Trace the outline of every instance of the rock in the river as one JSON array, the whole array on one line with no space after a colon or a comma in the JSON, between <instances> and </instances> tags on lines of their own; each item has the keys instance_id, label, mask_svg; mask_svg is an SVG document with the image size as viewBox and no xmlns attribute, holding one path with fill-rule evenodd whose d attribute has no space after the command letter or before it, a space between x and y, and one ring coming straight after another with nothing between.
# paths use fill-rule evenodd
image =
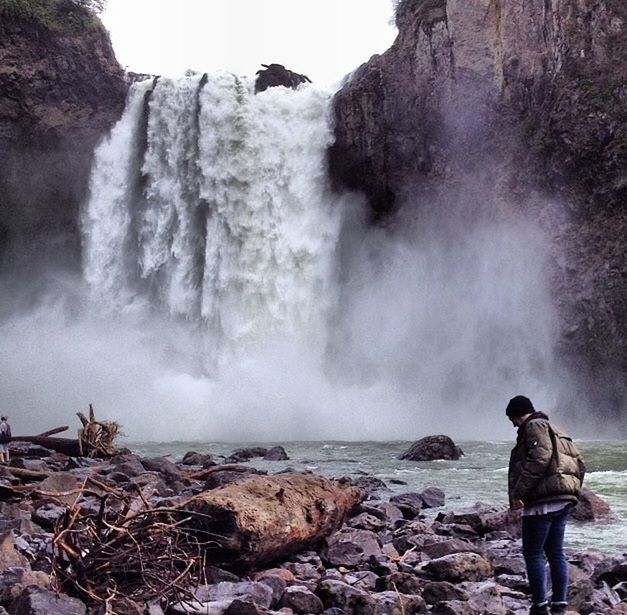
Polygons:
<instances>
[{"instance_id":1,"label":"rock in the river","mask_svg":"<svg viewBox=\"0 0 627 615\"><path fill-rule=\"evenodd\" d=\"M463 451L455 444L451 438L445 435L434 435L425 437L413 443L412 446L399 456L400 459L405 459L413 461L448 460L457 460L463 455Z\"/></svg>"},{"instance_id":2,"label":"rock in the river","mask_svg":"<svg viewBox=\"0 0 627 615\"><path fill-rule=\"evenodd\" d=\"M267 460L276 461L289 460L289 456L287 454L285 450L282 446L275 446L267 450L267 451L263 457L263 459Z\"/></svg>"},{"instance_id":3,"label":"rock in the river","mask_svg":"<svg viewBox=\"0 0 627 615\"><path fill-rule=\"evenodd\" d=\"M579 501L571 513L573 518L580 521L610 520L615 517L610 508L609 504L599 496L587 489L583 489Z\"/></svg>"}]
</instances>

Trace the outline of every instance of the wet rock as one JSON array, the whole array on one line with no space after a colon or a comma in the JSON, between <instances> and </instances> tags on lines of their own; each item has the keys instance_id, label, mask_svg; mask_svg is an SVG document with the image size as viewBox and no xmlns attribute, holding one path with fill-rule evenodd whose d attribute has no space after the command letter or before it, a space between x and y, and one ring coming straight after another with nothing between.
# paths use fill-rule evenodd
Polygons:
<instances>
[{"instance_id":1,"label":"wet rock","mask_svg":"<svg viewBox=\"0 0 627 615\"><path fill-rule=\"evenodd\" d=\"M268 449L264 447L248 447L234 450L231 455L227 457L225 461L230 464L234 463L238 463L248 461L253 458L259 457L263 457L267 453Z\"/></svg>"},{"instance_id":2,"label":"wet rock","mask_svg":"<svg viewBox=\"0 0 627 615\"><path fill-rule=\"evenodd\" d=\"M201 454L194 451L188 451L184 456L181 462L184 465L198 465L204 468L213 467L211 466L217 465L213 458L210 454Z\"/></svg>"},{"instance_id":3,"label":"wet rock","mask_svg":"<svg viewBox=\"0 0 627 615\"><path fill-rule=\"evenodd\" d=\"M0 570L0 603L8 604L23 592L26 587L35 586L46 588L50 588L50 578L48 574L40 571L32 571L28 563L21 566L12 566L8 568Z\"/></svg>"},{"instance_id":4,"label":"wet rock","mask_svg":"<svg viewBox=\"0 0 627 615\"><path fill-rule=\"evenodd\" d=\"M231 603L224 611L224 615L267 615L271 612L266 608L258 604L239 599L235 599Z\"/></svg>"},{"instance_id":5,"label":"wet rock","mask_svg":"<svg viewBox=\"0 0 627 615\"><path fill-rule=\"evenodd\" d=\"M227 470L218 471L211 474L206 478L204 485L204 489L213 489L240 480L242 480L250 476L268 474L264 471L257 470L253 468L247 468L247 472Z\"/></svg>"},{"instance_id":6,"label":"wet rock","mask_svg":"<svg viewBox=\"0 0 627 615\"><path fill-rule=\"evenodd\" d=\"M424 553L431 559L436 559L450 554L466 552L478 552L481 550L477 546L470 542L456 538L446 539L447 540L434 541L432 540L425 543L419 550Z\"/></svg>"},{"instance_id":7,"label":"wet rock","mask_svg":"<svg viewBox=\"0 0 627 615\"><path fill-rule=\"evenodd\" d=\"M226 611L232 604L234 600L225 600L221 601L214 601L202 602L198 601L178 603L170 606L168 610L168 615L224 615Z\"/></svg>"},{"instance_id":8,"label":"wet rock","mask_svg":"<svg viewBox=\"0 0 627 615\"><path fill-rule=\"evenodd\" d=\"M446 601L435 604L429 612L433 615L476 615L478 612L466 601L457 601L453 600L451 601Z\"/></svg>"},{"instance_id":9,"label":"wet rock","mask_svg":"<svg viewBox=\"0 0 627 615\"><path fill-rule=\"evenodd\" d=\"M201 602L230 601L228 600L240 599L247 602L251 602L268 608L272 602L273 595L270 587L264 583L252 581L232 582L225 581L214 585L199 586L195 593L195 597Z\"/></svg>"},{"instance_id":10,"label":"wet rock","mask_svg":"<svg viewBox=\"0 0 627 615\"><path fill-rule=\"evenodd\" d=\"M46 529L52 530L56 522L63 517L66 511L66 508L52 502L47 502L36 508L33 513L33 520L41 526Z\"/></svg>"},{"instance_id":11,"label":"wet rock","mask_svg":"<svg viewBox=\"0 0 627 615\"><path fill-rule=\"evenodd\" d=\"M359 570L346 574L344 578L345 581L352 586L367 591L374 591L377 586L378 575L371 571L365 570Z\"/></svg>"},{"instance_id":12,"label":"wet rock","mask_svg":"<svg viewBox=\"0 0 627 615\"><path fill-rule=\"evenodd\" d=\"M627 554L623 554L612 558L605 559L595 566L592 576L592 580L597 583L601 582L605 582L611 587L621 582L627 581Z\"/></svg>"},{"instance_id":13,"label":"wet rock","mask_svg":"<svg viewBox=\"0 0 627 615\"><path fill-rule=\"evenodd\" d=\"M480 583L466 583L462 584L463 589L469 594L468 604L478 613L488 613L491 615L508 615L509 611L503 601L500 588L492 581Z\"/></svg>"},{"instance_id":14,"label":"wet rock","mask_svg":"<svg viewBox=\"0 0 627 615\"><path fill-rule=\"evenodd\" d=\"M390 502L396 506L402 513L405 519L413 519L417 517L423 505L422 497L420 493L406 493L398 495L390 497Z\"/></svg>"},{"instance_id":15,"label":"wet rock","mask_svg":"<svg viewBox=\"0 0 627 615\"><path fill-rule=\"evenodd\" d=\"M389 491L388 487L383 480L371 475L365 475L350 479L350 482L356 486L364 490L370 496L380 491Z\"/></svg>"},{"instance_id":16,"label":"wet rock","mask_svg":"<svg viewBox=\"0 0 627 615\"><path fill-rule=\"evenodd\" d=\"M609 520L616 517L612 512L608 503L600 497L587 489L583 489L578 502L571 513L573 518L580 521Z\"/></svg>"},{"instance_id":17,"label":"wet rock","mask_svg":"<svg viewBox=\"0 0 627 615\"><path fill-rule=\"evenodd\" d=\"M522 510L517 510L513 511L505 507L495 507L480 503L478 503L469 510L464 512L455 512L439 513L436 517L436 521L445 525L468 525L480 536L500 530L506 531L508 535L516 538L520 536L521 518Z\"/></svg>"},{"instance_id":18,"label":"wet rock","mask_svg":"<svg viewBox=\"0 0 627 615\"><path fill-rule=\"evenodd\" d=\"M451 438L445 435L436 435L423 438L415 442L404 452L398 458L414 461L447 460L457 460L463 455L463 451L455 444Z\"/></svg>"},{"instance_id":19,"label":"wet rock","mask_svg":"<svg viewBox=\"0 0 627 615\"><path fill-rule=\"evenodd\" d=\"M176 465L172 461L165 457L157 457L153 458L146 458L139 460L146 471L156 472L164 476L177 478L180 477L180 472Z\"/></svg>"},{"instance_id":20,"label":"wet rock","mask_svg":"<svg viewBox=\"0 0 627 615\"><path fill-rule=\"evenodd\" d=\"M386 521L375 516L366 513L362 513L346 521L347 525L352 528L367 530L374 532L378 532L386 528Z\"/></svg>"},{"instance_id":21,"label":"wet rock","mask_svg":"<svg viewBox=\"0 0 627 615\"><path fill-rule=\"evenodd\" d=\"M300 585L295 585L287 587L280 601L280 606L290 608L295 613L307 615L320 614L324 609L322 600L307 588Z\"/></svg>"},{"instance_id":22,"label":"wet rock","mask_svg":"<svg viewBox=\"0 0 627 615\"><path fill-rule=\"evenodd\" d=\"M447 601L467 601L469 597L468 593L452 583L445 581L425 581L421 587L421 595L429 605Z\"/></svg>"},{"instance_id":23,"label":"wet rock","mask_svg":"<svg viewBox=\"0 0 627 615\"><path fill-rule=\"evenodd\" d=\"M422 491L421 494L422 504L423 508L434 508L444 506L445 502L445 495L444 491L438 488L434 487L429 487Z\"/></svg>"},{"instance_id":24,"label":"wet rock","mask_svg":"<svg viewBox=\"0 0 627 615\"><path fill-rule=\"evenodd\" d=\"M9 608L10 615L85 615L86 611L86 607L80 600L61 594L57 594L50 590L32 586L26 588L11 604Z\"/></svg>"},{"instance_id":25,"label":"wet rock","mask_svg":"<svg viewBox=\"0 0 627 615\"><path fill-rule=\"evenodd\" d=\"M329 537L326 541L327 545L325 553L326 560L333 566L355 566L360 564L366 562L371 555L377 555L381 554L381 547L377 535L372 531L344 528Z\"/></svg>"},{"instance_id":26,"label":"wet rock","mask_svg":"<svg viewBox=\"0 0 627 615\"><path fill-rule=\"evenodd\" d=\"M111 465L115 467L116 470L130 477L135 477L141 475L146 471L139 457L133 454L126 454L122 455L117 455L110 460Z\"/></svg>"},{"instance_id":27,"label":"wet rock","mask_svg":"<svg viewBox=\"0 0 627 615\"><path fill-rule=\"evenodd\" d=\"M285 450L282 446L276 446L267 450L263 457L264 460L277 461L289 460L289 456L287 454Z\"/></svg>"},{"instance_id":28,"label":"wet rock","mask_svg":"<svg viewBox=\"0 0 627 615\"><path fill-rule=\"evenodd\" d=\"M377 584L377 588L380 591L396 590L404 594L422 594L423 590L424 580L411 573L396 572L379 579Z\"/></svg>"},{"instance_id":29,"label":"wet rock","mask_svg":"<svg viewBox=\"0 0 627 615\"><path fill-rule=\"evenodd\" d=\"M487 579L493 575L494 571L491 563L480 555L475 553L465 552L467 553L455 553L432 560L423 565L422 570L428 574L433 580L456 582L467 581L478 581Z\"/></svg>"},{"instance_id":30,"label":"wet rock","mask_svg":"<svg viewBox=\"0 0 627 615\"><path fill-rule=\"evenodd\" d=\"M343 582L329 579L324 579L319 584L316 593L321 599L326 608L330 608L334 607L339 608L349 614L355 614L363 612L368 608L373 608L373 602L368 593Z\"/></svg>"},{"instance_id":31,"label":"wet rock","mask_svg":"<svg viewBox=\"0 0 627 615\"><path fill-rule=\"evenodd\" d=\"M287 586L287 583L283 576L276 574L266 574L259 577L255 577L256 580L267 585L272 590L272 605L275 605L279 603Z\"/></svg>"},{"instance_id":32,"label":"wet rock","mask_svg":"<svg viewBox=\"0 0 627 615\"><path fill-rule=\"evenodd\" d=\"M426 604L423 598L418 595L405 595L396 591L387 591L371 595L374 605L372 615L398 615L421 614L427 612Z\"/></svg>"},{"instance_id":33,"label":"wet rock","mask_svg":"<svg viewBox=\"0 0 627 615\"><path fill-rule=\"evenodd\" d=\"M282 565L287 571L293 574L296 579L301 581L308 580L317 580L320 576L320 571L317 565L306 562L287 562Z\"/></svg>"}]
</instances>

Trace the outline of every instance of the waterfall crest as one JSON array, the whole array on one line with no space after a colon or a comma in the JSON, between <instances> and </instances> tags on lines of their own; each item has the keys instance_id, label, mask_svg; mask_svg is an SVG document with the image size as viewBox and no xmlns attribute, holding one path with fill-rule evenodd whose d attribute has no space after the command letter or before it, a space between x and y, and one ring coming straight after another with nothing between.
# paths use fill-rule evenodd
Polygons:
<instances>
[{"instance_id":1,"label":"waterfall crest","mask_svg":"<svg viewBox=\"0 0 627 615\"><path fill-rule=\"evenodd\" d=\"M206 369L211 372L221 361L279 337L297 338L318 356L324 351L334 252L339 230L339 215L328 187L325 154L332 137L327 110L329 95L311 88L294 91L278 87L254 96L252 82L227 73L210 76L193 76L133 84L123 118L97 150L90 185L90 198L83 211L84 275L95 298L114 310L128 310L140 306L189 322L204 339Z\"/></svg>"}]
</instances>

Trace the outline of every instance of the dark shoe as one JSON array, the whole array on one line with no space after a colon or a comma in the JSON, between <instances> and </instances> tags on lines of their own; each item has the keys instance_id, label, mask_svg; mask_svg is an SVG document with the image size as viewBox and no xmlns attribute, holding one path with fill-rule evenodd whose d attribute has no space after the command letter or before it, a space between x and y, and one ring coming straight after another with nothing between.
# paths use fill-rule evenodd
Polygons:
<instances>
[{"instance_id":1,"label":"dark shoe","mask_svg":"<svg viewBox=\"0 0 627 615\"><path fill-rule=\"evenodd\" d=\"M528 615L549 615L552 613L550 612L548 604L544 604L546 605L540 606L533 605L530 610Z\"/></svg>"},{"instance_id":2,"label":"dark shoe","mask_svg":"<svg viewBox=\"0 0 627 615\"><path fill-rule=\"evenodd\" d=\"M561 603L552 603L550 606L550 613L553 615L563 615L566 613L567 609L567 604Z\"/></svg>"}]
</instances>

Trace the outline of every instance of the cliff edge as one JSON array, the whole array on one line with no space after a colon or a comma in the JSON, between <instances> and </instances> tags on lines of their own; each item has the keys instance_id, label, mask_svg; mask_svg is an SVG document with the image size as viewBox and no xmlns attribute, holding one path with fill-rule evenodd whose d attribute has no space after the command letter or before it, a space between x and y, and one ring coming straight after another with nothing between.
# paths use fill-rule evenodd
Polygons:
<instances>
[{"instance_id":1,"label":"cliff edge","mask_svg":"<svg viewBox=\"0 0 627 615\"><path fill-rule=\"evenodd\" d=\"M539 222L550 241L552 293L560 314L558 351L565 364L580 375L583 390L594 391L592 398L616 413L627 404L627 285L627 98L627 4L620 0L602 0L592 3L563 0L401 0L397 7L398 36L391 49L360 67L334 98L336 140L329 157L332 176L337 186L363 192L368 197L373 217L391 224L434 202L441 208L449 207L446 196L471 184L500 216L525 214Z\"/></svg>"},{"instance_id":2,"label":"cliff edge","mask_svg":"<svg viewBox=\"0 0 627 615\"><path fill-rule=\"evenodd\" d=\"M18 3L2 0L0 4L0 270L16 271L53 263L75 268L79 262L78 208L87 190L91 162L95 144L122 112L127 89L125 75L115 58L108 35L95 15L87 9L68 0L43 3L33 0Z\"/></svg>"}]
</instances>

